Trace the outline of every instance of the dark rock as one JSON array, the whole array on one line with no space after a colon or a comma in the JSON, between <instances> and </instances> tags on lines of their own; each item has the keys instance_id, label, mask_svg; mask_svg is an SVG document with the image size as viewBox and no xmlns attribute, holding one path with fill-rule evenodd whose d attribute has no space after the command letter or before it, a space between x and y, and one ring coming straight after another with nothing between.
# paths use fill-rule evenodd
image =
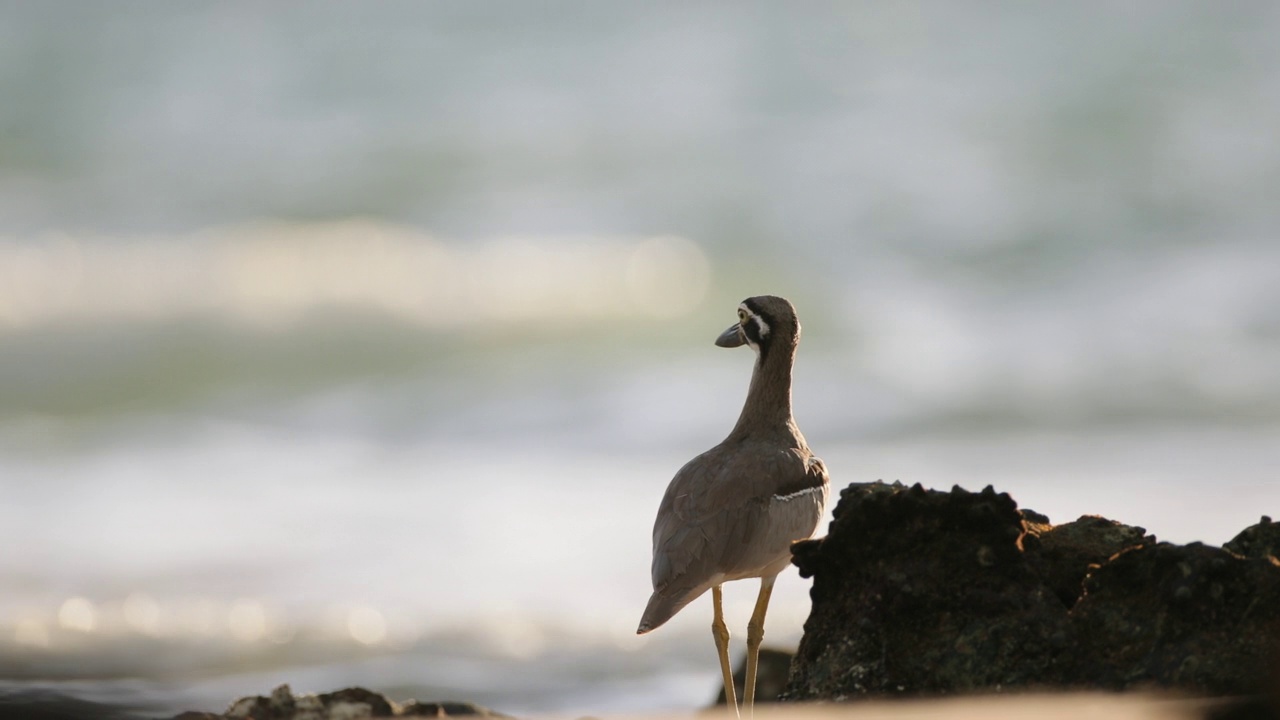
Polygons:
<instances>
[{"instance_id":1,"label":"dark rock","mask_svg":"<svg viewBox=\"0 0 1280 720\"><path fill-rule=\"evenodd\" d=\"M324 694L294 696L288 685L281 685L268 696L252 696L236 700L223 715L194 712L185 713L172 720L207 720L241 718L256 720L316 720L385 717L439 718L464 717L511 718L509 716L472 703L460 702L430 702L410 701L400 708L380 694L358 686Z\"/></svg>"},{"instance_id":2,"label":"dark rock","mask_svg":"<svg viewBox=\"0 0 1280 720\"><path fill-rule=\"evenodd\" d=\"M298 709L298 704L293 695L289 686L285 684L274 689L269 697L259 696L244 697L234 702L223 715L228 718L243 718L251 720L291 720Z\"/></svg>"},{"instance_id":3,"label":"dark rock","mask_svg":"<svg viewBox=\"0 0 1280 720\"><path fill-rule=\"evenodd\" d=\"M411 717L440 718L463 717L469 716L474 717L508 718L512 717L472 703L450 701L432 702L411 701L401 708L400 716Z\"/></svg>"},{"instance_id":4,"label":"dark rock","mask_svg":"<svg viewBox=\"0 0 1280 720\"><path fill-rule=\"evenodd\" d=\"M1020 508L1019 511L1023 519L1025 525L1042 525L1048 527L1052 526L1049 517L1029 508Z\"/></svg>"},{"instance_id":5,"label":"dark rock","mask_svg":"<svg viewBox=\"0 0 1280 720\"><path fill-rule=\"evenodd\" d=\"M171 720L224 720L225 716L216 713L197 711L187 711L172 717Z\"/></svg>"},{"instance_id":6,"label":"dark rock","mask_svg":"<svg viewBox=\"0 0 1280 720\"><path fill-rule=\"evenodd\" d=\"M994 688L1033 688L1060 674L1055 667L1070 641L1065 611L1025 560L1019 545L1024 522L1011 498L988 487L976 495L957 487L949 493L878 483L852 485L842 492L827 538L794 545L794 560L803 576L813 576L812 606L785 695L789 699L835 699L858 696L911 696L944 694Z\"/></svg>"},{"instance_id":7,"label":"dark rock","mask_svg":"<svg viewBox=\"0 0 1280 720\"><path fill-rule=\"evenodd\" d=\"M262 696L243 697L234 701L223 715L228 718L255 720L286 720L292 717L293 713L292 709L286 712L272 708L269 698Z\"/></svg>"},{"instance_id":8,"label":"dark rock","mask_svg":"<svg viewBox=\"0 0 1280 720\"><path fill-rule=\"evenodd\" d=\"M317 696L324 707L331 712L336 705L356 705L363 704L369 707L369 717L389 717L395 714L394 705L382 695L361 687L352 687L333 692L321 694Z\"/></svg>"},{"instance_id":9,"label":"dark rock","mask_svg":"<svg viewBox=\"0 0 1280 720\"><path fill-rule=\"evenodd\" d=\"M1039 541L1033 549L1044 560L1045 566L1042 571L1047 578L1050 588L1066 608L1072 608L1082 593L1084 579L1091 565L1101 564L1123 550L1145 543L1153 543L1157 540L1140 527L1129 526L1097 516L1083 516L1075 521L1056 526L1039 524L1027 524L1028 533ZM1024 541L1024 549L1031 549Z\"/></svg>"},{"instance_id":10,"label":"dark rock","mask_svg":"<svg viewBox=\"0 0 1280 720\"><path fill-rule=\"evenodd\" d=\"M793 653L784 650L761 647L759 655L755 702L760 703L776 702L788 682ZM746 666L746 658L744 653L742 660L735 668L734 677L737 699L741 703L745 686ZM726 705L726 694L722 684L715 705Z\"/></svg>"},{"instance_id":11,"label":"dark rock","mask_svg":"<svg viewBox=\"0 0 1280 720\"><path fill-rule=\"evenodd\" d=\"M294 696L288 685L281 685L274 690L269 697L255 696L242 698L232 703L222 717L252 720L294 720L295 716L310 718L320 718L338 716L346 718L367 717L390 717L395 715L394 705L382 695L361 687L353 687L325 694Z\"/></svg>"},{"instance_id":12,"label":"dark rock","mask_svg":"<svg viewBox=\"0 0 1280 720\"><path fill-rule=\"evenodd\" d=\"M1280 523L1273 522L1270 517L1263 515L1259 523L1246 528L1230 541L1224 544L1225 549L1248 558L1280 557Z\"/></svg>"},{"instance_id":13,"label":"dark rock","mask_svg":"<svg viewBox=\"0 0 1280 720\"><path fill-rule=\"evenodd\" d=\"M1090 662L1081 668L1081 681L1093 688L1122 689L1151 683L1204 695L1242 694L1260 690L1280 632L1280 566L1272 559L1242 559L1220 548L1194 543L1184 546L1161 543L1129 549L1092 572L1085 582L1085 595L1070 615L1081 641L1081 655Z\"/></svg>"},{"instance_id":14,"label":"dark rock","mask_svg":"<svg viewBox=\"0 0 1280 720\"><path fill-rule=\"evenodd\" d=\"M0 718L11 718L25 720L139 720L139 716L120 707L83 700L43 689L21 690L12 691L0 689Z\"/></svg>"},{"instance_id":15,"label":"dark rock","mask_svg":"<svg viewBox=\"0 0 1280 720\"><path fill-rule=\"evenodd\" d=\"M1259 692L1271 650L1280 645L1280 564L1272 559L1245 559L1214 547L1157 543L1141 529L1090 516L1055 528L1041 515L1018 511L1012 499L988 487L978 494L955 488L948 493L877 483L848 486L842 493L826 538L793 545L793 560L804 576L813 576L812 607L784 697L803 700L932 695L1024 689L1120 689L1156 685L1210 696Z\"/></svg>"}]
</instances>

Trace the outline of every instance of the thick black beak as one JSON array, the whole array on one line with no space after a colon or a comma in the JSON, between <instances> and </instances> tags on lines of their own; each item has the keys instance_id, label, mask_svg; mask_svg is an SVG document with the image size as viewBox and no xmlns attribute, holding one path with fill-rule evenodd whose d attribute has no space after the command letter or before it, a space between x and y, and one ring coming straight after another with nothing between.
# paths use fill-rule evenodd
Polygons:
<instances>
[{"instance_id":1,"label":"thick black beak","mask_svg":"<svg viewBox=\"0 0 1280 720\"><path fill-rule=\"evenodd\" d=\"M740 324L735 323L726 330L715 340L715 344L720 347L729 348L734 348L745 344L745 338Z\"/></svg>"}]
</instances>

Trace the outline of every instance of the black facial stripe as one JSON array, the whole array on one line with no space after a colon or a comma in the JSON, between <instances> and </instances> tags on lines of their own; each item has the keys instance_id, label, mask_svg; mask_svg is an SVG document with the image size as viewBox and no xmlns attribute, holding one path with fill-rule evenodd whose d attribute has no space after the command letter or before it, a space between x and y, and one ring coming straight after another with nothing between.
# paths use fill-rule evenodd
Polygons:
<instances>
[{"instance_id":1,"label":"black facial stripe","mask_svg":"<svg viewBox=\"0 0 1280 720\"><path fill-rule=\"evenodd\" d=\"M752 316L742 326L744 334L759 351L759 358L762 362L766 356L776 329L776 325L768 313L764 312L758 303L750 298L742 302ZM769 329L762 335L760 331L761 325Z\"/></svg>"}]
</instances>

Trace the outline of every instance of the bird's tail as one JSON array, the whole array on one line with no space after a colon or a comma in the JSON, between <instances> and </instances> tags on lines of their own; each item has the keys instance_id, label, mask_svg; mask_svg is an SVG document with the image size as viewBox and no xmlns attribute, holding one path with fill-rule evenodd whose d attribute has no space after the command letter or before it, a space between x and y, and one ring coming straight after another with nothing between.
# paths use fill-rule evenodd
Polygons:
<instances>
[{"instance_id":1,"label":"bird's tail","mask_svg":"<svg viewBox=\"0 0 1280 720\"><path fill-rule=\"evenodd\" d=\"M656 591L651 595L641 619L637 631L637 635L642 635L656 629L664 624L684 607L704 592L707 588L701 588L698 592L669 595Z\"/></svg>"}]
</instances>

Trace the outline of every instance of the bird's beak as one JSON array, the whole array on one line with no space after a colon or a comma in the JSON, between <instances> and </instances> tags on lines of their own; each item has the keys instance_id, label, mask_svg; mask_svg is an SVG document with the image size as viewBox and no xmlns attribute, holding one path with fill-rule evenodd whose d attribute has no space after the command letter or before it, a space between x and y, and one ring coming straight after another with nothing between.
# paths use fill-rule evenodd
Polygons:
<instances>
[{"instance_id":1,"label":"bird's beak","mask_svg":"<svg viewBox=\"0 0 1280 720\"><path fill-rule=\"evenodd\" d=\"M716 339L715 344L720 347L729 348L734 348L745 344L745 338L740 324L736 323L726 330Z\"/></svg>"}]
</instances>

